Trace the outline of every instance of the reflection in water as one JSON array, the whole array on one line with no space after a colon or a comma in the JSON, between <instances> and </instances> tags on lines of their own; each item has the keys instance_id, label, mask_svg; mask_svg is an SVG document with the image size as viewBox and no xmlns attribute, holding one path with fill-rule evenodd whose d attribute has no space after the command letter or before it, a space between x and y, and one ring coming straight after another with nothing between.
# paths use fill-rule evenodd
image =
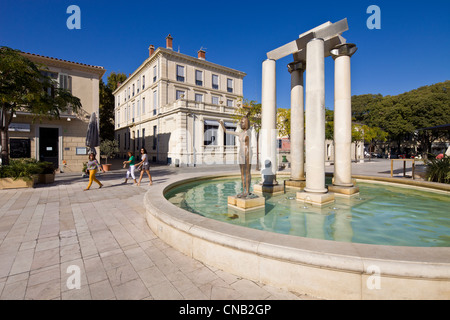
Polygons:
<instances>
[{"instance_id":1,"label":"reflection in water","mask_svg":"<svg viewBox=\"0 0 450 320\"><path fill-rule=\"evenodd\" d=\"M319 207L296 200L296 190L287 188L285 194L273 195L264 195L266 202L265 208L244 213L242 211L230 208L227 204L227 196L236 194L236 190L241 190L241 179L221 179L223 180L200 181L183 185L173 189L166 194L166 198L174 204L188 211L221 221L256 229L304 237L349 242L391 245L420 246L450 246L450 217L447 213L450 201L447 195L391 186L362 183L358 183L361 196L352 198L336 198L335 202L323 207Z\"/></svg>"}]
</instances>

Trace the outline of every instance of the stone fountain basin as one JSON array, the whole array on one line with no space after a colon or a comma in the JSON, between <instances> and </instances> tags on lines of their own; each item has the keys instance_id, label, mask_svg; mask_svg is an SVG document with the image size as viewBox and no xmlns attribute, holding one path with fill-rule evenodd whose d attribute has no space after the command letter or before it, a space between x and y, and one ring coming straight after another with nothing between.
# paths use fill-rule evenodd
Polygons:
<instances>
[{"instance_id":1,"label":"stone fountain basin","mask_svg":"<svg viewBox=\"0 0 450 320\"><path fill-rule=\"evenodd\" d=\"M331 241L279 234L234 225L210 219L184 210L170 203L164 196L167 191L177 186L194 181L239 176L229 173L210 175L194 173L179 175L160 184L154 184L144 198L147 223L154 233L165 242L186 255L207 264L244 278L303 294L326 299L450 299L450 247L413 247L374 245ZM447 186L415 181L410 181L409 186L422 188L439 187L442 192L450 192ZM357 180L370 180L377 183L390 183L391 179L357 176Z\"/></svg>"}]
</instances>

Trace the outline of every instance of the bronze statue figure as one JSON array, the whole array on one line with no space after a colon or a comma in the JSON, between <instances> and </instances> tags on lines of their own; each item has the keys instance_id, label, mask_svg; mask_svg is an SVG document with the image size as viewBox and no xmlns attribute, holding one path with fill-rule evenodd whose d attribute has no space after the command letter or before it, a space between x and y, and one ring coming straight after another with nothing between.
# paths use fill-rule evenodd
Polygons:
<instances>
[{"instance_id":1,"label":"bronze statue figure","mask_svg":"<svg viewBox=\"0 0 450 320\"><path fill-rule=\"evenodd\" d=\"M223 129L225 134L230 134L238 137L239 141L239 150L238 154L239 158L239 163L241 174L241 179L243 188L243 192L236 196L240 198L245 198L251 195L250 191L251 177L251 144L250 142L251 134L249 130L250 126L250 122L247 116L244 116L240 121L241 132L227 131L226 130L223 120L220 120L220 123Z\"/></svg>"}]
</instances>

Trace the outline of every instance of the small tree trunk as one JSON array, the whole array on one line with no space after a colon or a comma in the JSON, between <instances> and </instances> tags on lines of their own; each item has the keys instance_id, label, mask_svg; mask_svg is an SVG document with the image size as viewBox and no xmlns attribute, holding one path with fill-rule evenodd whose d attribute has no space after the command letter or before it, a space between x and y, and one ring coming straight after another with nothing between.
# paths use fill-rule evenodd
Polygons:
<instances>
[{"instance_id":1,"label":"small tree trunk","mask_svg":"<svg viewBox=\"0 0 450 320\"><path fill-rule=\"evenodd\" d=\"M1 114L0 123L0 143L2 147L1 150L1 164L4 165L9 165L9 156L8 135L8 130L9 124L7 118L6 108L4 107L3 107L0 113Z\"/></svg>"},{"instance_id":2,"label":"small tree trunk","mask_svg":"<svg viewBox=\"0 0 450 320\"><path fill-rule=\"evenodd\" d=\"M9 157L8 138L8 131L7 129L5 130L1 130L0 134L1 136L1 147L2 145L1 152L1 164L4 165L9 165Z\"/></svg>"}]
</instances>

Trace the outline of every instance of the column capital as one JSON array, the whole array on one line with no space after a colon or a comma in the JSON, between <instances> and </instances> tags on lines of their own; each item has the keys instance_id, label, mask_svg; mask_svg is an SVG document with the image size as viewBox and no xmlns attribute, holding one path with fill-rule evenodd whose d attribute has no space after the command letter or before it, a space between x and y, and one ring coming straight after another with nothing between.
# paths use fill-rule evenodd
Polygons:
<instances>
[{"instance_id":1,"label":"column capital","mask_svg":"<svg viewBox=\"0 0 450 320\"><path fill-rule=\"evenodd\" d=\"M331 50L330 49L331 56L335 59L340 56L347 56L351 57L357 50L358 49L355 44L351 43L347 43L343 44L340 44L335 47Z\"/></svg>"},{"instance_id":2,"label":"column capital","mask_svg":"<svg viewBox=\"0 0 450 320\"><path fill-rule=\"evenodd\" d=\"M291 73L295 71L300 70L304 71L306 67L306 62L304 61L295 61L291 63L290 63L287 65L289 73L290 72Z\"/></svg>"}]
</instances>

